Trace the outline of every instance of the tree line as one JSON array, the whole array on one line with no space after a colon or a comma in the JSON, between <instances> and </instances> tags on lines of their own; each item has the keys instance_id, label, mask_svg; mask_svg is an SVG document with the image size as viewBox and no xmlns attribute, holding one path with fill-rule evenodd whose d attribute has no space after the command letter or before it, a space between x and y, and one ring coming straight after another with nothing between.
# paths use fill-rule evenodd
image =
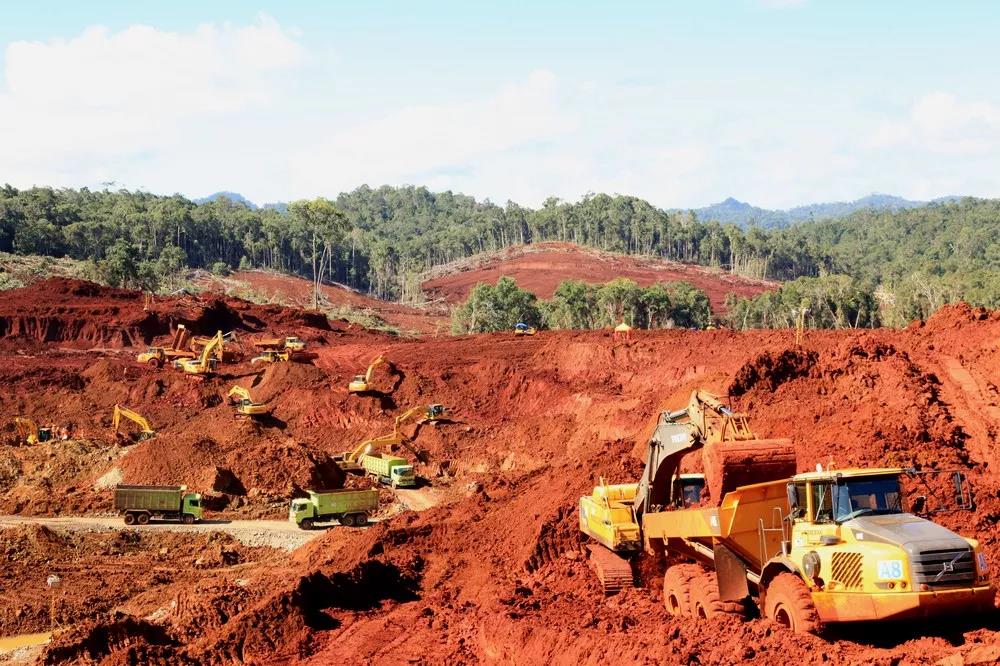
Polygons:
<instances>
[{"instance_id":1,"label":"tree line","mask_svg":"<svg viewBox=\"0 0 1000 666\"><path fill-rule=\"evenodd\" d=\"M648 329L682 327L702 328L711 324L711 311L708 296L690 283L681 281L654 284L644 288L628 278L618 278L602 285L596 285L577 280L565 280L558 285L551 299L539 301L534 294L518 287L512 278L500 277L495 285L480 283L473 288L465 301L452 311L452 332L458 334L485 332L511 331L518 322L537 328L564 329L600 329L625 323L634 328Z\"/></svg>"},{"instance_id":2,"label":"tree line","mask_svg":"<svg viewBox=\"0 0 1000 666\"><path fill-rule=\"evenodd\" d=\"M565 241L613 252L657 257L715 267L735 274L793 282L780 293L739 305L740 322L750 326L784 322L804 298L818 300L812 316L826 325L900 325L947 301L962 298L979 305L1000 308L1000 201L967 199L898 211L860 211L841 219L802 223L774 231L698 219L694 212L664 211L635 196L592 194L573 204L551 198L536 210L508 202L503 206L452 192L434 193L422 187L360 187L331 201L293 202L286 207L256 209L224 198L197 204L179 195L161 196L139 191L102 191L43 188L17 189L8 185L0 188L0 251L89 260L104 280L129 286L169 286L171 271L181 266L222 271L238 268L263 268L298 274L318 282L330 279L387 299L418 301L420 276L433 266L522 243ZM822 306L818 293L836 306Z\"/></svg>"}]
</instances>

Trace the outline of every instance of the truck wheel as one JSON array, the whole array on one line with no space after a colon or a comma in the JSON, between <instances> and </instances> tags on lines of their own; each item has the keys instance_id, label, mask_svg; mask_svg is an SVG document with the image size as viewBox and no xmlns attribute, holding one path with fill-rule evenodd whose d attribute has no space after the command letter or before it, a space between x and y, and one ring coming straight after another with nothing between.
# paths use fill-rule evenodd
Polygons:
<instances>
[{"instance_id":1,"label":"truck wheel","mask_svg":"<svg viewBox=\"0 0 1000 666\"><path fill-rule=\"evenodd\" d=\"M742 604L738 602L724 601L720 599L717 576L712 572L707 572L692 580L691 589L691 603L694 616L703 619L710 619L730 615L737 616L742 614L743 608Z\"/></svg>"},{"instance_id":2,"label":"truck wheel","mask_svg":"<svg viewBox=\"0 0 1000 666\"><path fill-rule=\"evenodd\" d=\"M302 520L299 524L300 528L304 530L312 530L314 525L313 519L306 518Z\"/></svg>"},{"instance_id":3,"label":"truck wheel","mask_svg":"<svg viewBox=\"0 0 1000 666\"><path fill-rule=\"evenodd\" d=\"M347 514L342 516L339 520L340 524L346 526L354 526L355 523L353 514Z\"/></svg>"},{"instance_id":4,"label":"truck wheel","mask_svg":"<svg viewBox=\"0 0 1000 666\"><path fill-rule=\"evenodd\" d=\"M145 525L149 523L150 519L150 515L147 513L139 513L136 518L139 525Z\"/></svg>"},{"instance_id":5,"label":"truck wheel","mask_svg":"<svg viewBox=\"0 0 1000 666\"><path fill-rule=\"evenodd\" d=\"M359 514L354 514L354 525L359 527L367 525L367 521L368 517L367 514L361 513L357 513Z\"/></svg>"},{"instance_id":6,"label":"truck wheel","mask_svg":"<svg viewBox=\"0 0 1000 666\"><path fill-rule=\"evenodd\" d=\"M790 573L783 573L776 576L766 588L764 603L764 616L798 633L818 633L820 626L818 615L809 590L805 584L797 575Z\"/></svg>"},{"instance_id":7,"label":"truck wheel","mask_svg":"<svg viewBox=\"0 0 1000 666\"><path fill-rule=\"evenodd\" d=\"M157 358L153 358L147 361L147 365L154 369L158 369L162 367L164 362Z\"/></svg>"},{"instance_id":8,"label":"truck wheel","mask_svg":"<svg viewBox=\"0 0 1000 666\"><path fill-rule=\"evenodd\" d=\"M124 517L124 521L126 525L132 525L136 522L136 518L135 514L131 513L126 513Z\"/></svg>"},{"instance_id":9,"label":"truck wheel","mask_svg":"<svg viewBox=\"0 0 1000 666\"><path fill-rule=\"evenodd\" d=\"M693 612L691 601L691 595L692 581L703 573L703 569L699 566L694 564L680 564L669 567L665 574L663 584L663 593L664 603L668 612L674 616L691 616Z\"/></svg>"},{"instance_id":10,"label":"truck wheel","mask_svg":"<svg viewBox=\"0 0 1000 666\"><path fill-rule=\"evenodd\" d=\"M194 515L190 514L184 514L182 518L182 522L186 525L192 525L195 521Z\"/></svg>"}]
</instances>

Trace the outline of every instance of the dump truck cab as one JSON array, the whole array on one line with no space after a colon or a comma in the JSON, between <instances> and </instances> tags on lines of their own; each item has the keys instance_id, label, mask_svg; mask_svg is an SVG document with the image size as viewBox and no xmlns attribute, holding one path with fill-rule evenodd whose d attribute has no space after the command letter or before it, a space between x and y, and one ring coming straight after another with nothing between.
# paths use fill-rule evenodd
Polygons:
<instances>
[{"instance_id":1,"label":"dump truck cab","mask_svg":"<svg viewBox=\"0 0 1000 666\"><path fill-rule=\"evenodd\" d=\"M393 466L390 471L390 485L395 488L398 487L412 487L416 485L416 477L413 465Z\"/></svg>"},{"instance_id":2,"label":"dump truck cab","mask_svg":"<svg viewBox=\"0 0 1000 666\"><path fill-rule=\"evenodd\" d=\"M776 554L761 572L763 586L776 574L792 565L810 588L819 618L825 622L910 618L989 608L994 594L989 586L986 556L976 540L965 538L938 524L908 512L901 478L905 471L896 467L858 470L830 470L798 474L786 484L790 530L782 547L788 555ZM922 504L922 498L914 497L914 503Z\"/></svg>"},{"instance_id":3,"label":"dump truck cab","mask_svg":"<svg viewBox=\"0 0 1000 666\"><path fill-rule=\"evenodd\" d=\"M308 498L296 498L291 501L289 516L290 521L300 525L302 524L303 520L315 518L315 508L313 502Z\"/></svg>"},{"instance_id":4,"label":"dump truck cab","mask_svg":"<svg viewBox=\"0 0 1000 666\"><path fill-rule=\"evenodd\" d=\"M182 513L193 516L196 521L201 521L203 518L202 497L200 493L186 493L183 498L183 506Z\"/></svg>"},{"instance_id":5,"label":"dump truck cab","mask_svg":"<svg viewBox=\"0 0 1000 666\"><path fill-rule=\"evenodd\" d=\"M299 338L294 336L292 337L286 337L284 341L284 345L285 349L295 351L303 351L305 348L305 342Z\"/></svg>"}]
</instances>

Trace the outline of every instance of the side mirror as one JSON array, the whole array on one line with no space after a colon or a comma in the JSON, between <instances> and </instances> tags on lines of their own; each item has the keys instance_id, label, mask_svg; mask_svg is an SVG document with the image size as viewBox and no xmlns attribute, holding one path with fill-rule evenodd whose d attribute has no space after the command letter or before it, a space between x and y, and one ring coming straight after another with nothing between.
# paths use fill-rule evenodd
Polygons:
<instances>
[{"instance_id":1,"label":"side mirror","mask_svg":"<svg viewBox=\"0 0 1000 666\"><path fill-rule=\"evenodd\" d=\"M922 495L914 497L910 507L912 513L923 513L926 507L927 497Z\"/></svg>"}]
</instances>

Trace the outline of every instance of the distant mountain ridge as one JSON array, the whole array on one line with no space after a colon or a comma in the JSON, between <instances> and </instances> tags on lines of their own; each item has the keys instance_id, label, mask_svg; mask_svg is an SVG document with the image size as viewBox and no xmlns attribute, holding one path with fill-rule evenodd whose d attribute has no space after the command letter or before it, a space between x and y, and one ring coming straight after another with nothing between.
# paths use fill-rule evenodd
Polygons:
<instances>
[{"instance_id":1,"label":"distant mountain ridge","mask_svg":"<svg viewBox=\"0 0 1000 666\"><path fill-rule=\"evenodd\" d=\"M765 228L779 228L802 222L841 218L860 210L880 210L895 211L922 207L930 204L958 200L959 196L947 196L927 201L911 200L888 194L874 193L853 201L808 204L787 209L765 209L730 197L721 202L693 210L700 221L715 221L725 224L735 224L745 227L755 224ZM287 212L288 202L266 203L259 206L239 193L226 191L220 191L205 197L193 199L194 203L201 204L224 198L246 205L250 209L274 209L283 214ZM668 210L681 212L688 209L673 208Z\"/></svg>"},{"instance_id":2,"label":"distant mountain ridge","mask_svg":"<svg viewBox=\"0 0 1000 666\"><path fill-rule=\"evenodd\" d=\"M693 210L699 220L738 224L745 227L754 224L767 228L783 227L800 222L845 217L859 210L884 210L895 211L922 207L934 203L951 201L961 198L954 196L941 197L930 201L909 200L898 196L879 193L875 193L849 202L832 202L803 205L784 210L760 208L730 197L719 203Z\"/></svg>"}]
</instances>

